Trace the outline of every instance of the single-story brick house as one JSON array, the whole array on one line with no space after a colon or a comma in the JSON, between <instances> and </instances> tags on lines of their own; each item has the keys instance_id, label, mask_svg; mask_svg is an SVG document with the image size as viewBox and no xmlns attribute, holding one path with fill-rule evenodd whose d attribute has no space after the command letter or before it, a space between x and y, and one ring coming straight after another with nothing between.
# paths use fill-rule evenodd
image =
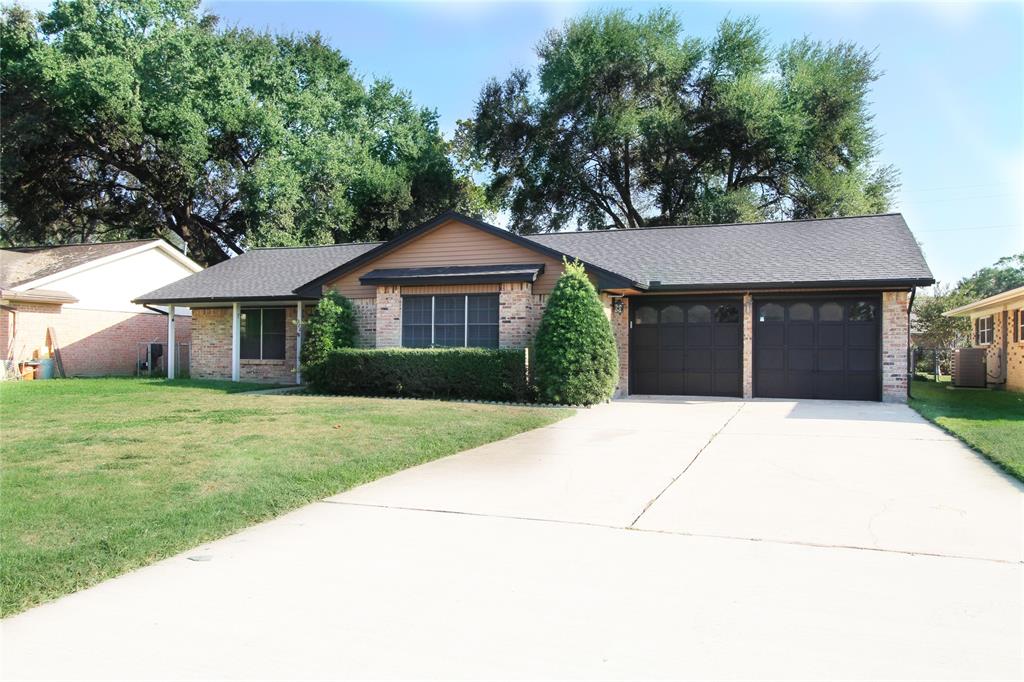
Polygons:
<instances>
[{"instance_id":1,"label":"single-story brick house","mask_svg":"<svg viewBox=\"0 0 1024 682\"><path fill-rule=\"evenodd\" d=\"M139 302L191 308L193 316L193 376L301 382L297 360L300 324L324 291L335 290L354 301L363 347L458 346L524 347L531 343L547 300L562 271L563 257L582 261L600 293L617 339L621 373L617 394L664 394L905 400L907 388L909 308L915 287L933 284L933 276L901 214L781 222L556 233L521 236L450 211L387 242L255 250L138 298Z\"/></svg>"},{"instance_id":2,"label":"single-story brick house","mask_svg":"<svg viewBox=\"0 0 1024 682\"><path fill-rule=\"evenodd\" d=\"M945 316L968 317L972 320L972 338L974 347L986 348L986 382L993 387L999 387L1014 391L1024 391L1024 287L1019 287L945 312Z\"/></svg>"},{"instance_id":3,"label":"single-story brick house","mask_svg":"<svg viewBox=\"0 0 1024 682\"><path fill-rule=\"evenodd\" d=\"M161 239L149 239L40 247L19 247L0 249L0 348L4 349L4 373L11 373L18 364L30 360L41 348L53 348L50 328L55 333L66 375L73 376L130 375L135 373L141 345L167 342L168 325L165 311L132 302L133 298L153 289L187 277L201 270L201 266ZM190 318L186 315L178 322L176 335L180 344L188 344L190 339Z\"/></svg>"}]
</instances>

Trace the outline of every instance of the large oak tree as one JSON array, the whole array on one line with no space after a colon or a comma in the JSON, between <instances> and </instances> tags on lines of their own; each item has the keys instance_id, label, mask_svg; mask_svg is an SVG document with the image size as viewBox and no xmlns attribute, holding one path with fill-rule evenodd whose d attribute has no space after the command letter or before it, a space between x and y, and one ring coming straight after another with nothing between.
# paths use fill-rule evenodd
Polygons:
<instances>
[{"instance_id":1,"label":"large oak tree","mask_svg":"<svg viewBox=\"0 0 1024 682\"><path fill-rule=\"evenodd\" d=\"M15 7L5 9L0 33L3 123L2 156L2 241L19 244L83 241L162 235L181 241L195 259L210 265L250 247L383 239L448 207L476 211L474 186L452 166L434 113L420 108L385 80L365 84L354 75L348 61L316 35L280 36L240 29L219 29L215 18L200 11L198 0L58 0L47 14L36 15Z\"/></svg>"},{"instance_id":2,"label":"large oak tree","mask_svg":"<svg viewBox=\"0 0 1024 682\"><path fill-rule=\"evenodd\" d=\"M775 49L754 19L724 20L711 41L684 36L677 16L663 9L637 17L618 10L584 16L548 33L537 47L539 65L535 74L519 69L503 80L491 80L481 91L473 118L462 122L457 140L460 153L489 175L488 193L509 211L512 229L523 232L574 227L589 229L845 215L887 210L896 179L893 169L875 166L877 136L872 127L867 98L869 86L878 76L873 55L851 44L825 45L805 38Z\"/></svg>"}]
</instances>

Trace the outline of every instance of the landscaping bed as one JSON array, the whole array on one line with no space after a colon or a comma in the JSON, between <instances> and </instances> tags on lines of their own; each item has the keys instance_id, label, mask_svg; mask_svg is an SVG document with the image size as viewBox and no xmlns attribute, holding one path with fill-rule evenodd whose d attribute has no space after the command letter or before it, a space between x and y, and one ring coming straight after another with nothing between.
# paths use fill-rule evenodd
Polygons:
<instances>
[{"instance_id":1,"label":"landscaping bed","mask_svg":"<svg viewBox=\"0 0 1024 682\"><path fill-rule=\"evenodd\" d=\"M0 613L7 615L171 555L314 501L408 467L558 421L572 410L357 398L245 394L238 391L266 387L218 382L121 379L74 379L5 384L1 389L4 421L3 457L0 466Z\"/></svg>"},{"instance_id":2,"label":"landscaping bed","mask_svg":"<svg viewBox=\"0 0 1024 682\"><path fill-rule=\"evenodd\" d=\"M912 385L911 407L928 419L955 435L1020 480L1024 481L1024 394L1012 392L980 389L958 389L945 382L915 380Z\"/></svg>"}]
</instances>

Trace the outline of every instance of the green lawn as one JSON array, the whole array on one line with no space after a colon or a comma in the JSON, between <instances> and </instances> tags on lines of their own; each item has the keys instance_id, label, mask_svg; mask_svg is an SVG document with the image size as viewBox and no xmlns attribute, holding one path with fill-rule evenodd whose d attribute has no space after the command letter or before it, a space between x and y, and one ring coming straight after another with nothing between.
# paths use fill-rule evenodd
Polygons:
<instances>
[{"instance_id":1,"label":"green lawn","mask_svg":"<svg viewBox=\"0 0 1024 682\"><path fill-rule=\"evenodd\" d=\"M1011 392L979 389L955 389L947 382L918 381L913 381L911 406L925 417L946 429L989 458L1014 476L1024 481L1024 394Z\"/></svg>"},{"instance_id":2,"label":"green lawn","mask_svg":"<svg viewBox=\"0 0 1024 682\"><path fill-rule=\"evenodd\" d=\"M305 396L237 394L250 386L216 382L121 379L73 379L3 384L0 388L0 416L3 430L0 469L0 613L7 615L176 553L307 503L420 463L554 422L571 414L570 410L455 403Z\"/></svg>"}]
</instances>

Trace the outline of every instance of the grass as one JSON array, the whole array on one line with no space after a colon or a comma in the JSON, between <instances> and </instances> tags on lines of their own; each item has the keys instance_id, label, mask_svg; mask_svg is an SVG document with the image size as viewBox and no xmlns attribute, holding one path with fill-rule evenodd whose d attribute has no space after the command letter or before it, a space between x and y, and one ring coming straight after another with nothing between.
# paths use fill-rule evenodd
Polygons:
<instances>
[{"instance_id":1,"label":"grass","mask_svg":"<svg viewBox=\"0 0 1024 682\"><path fill-rule=\"evenodd\" d=\"M0 394L3 437L0 467L0 613L8 615L174 554L308 503L411 466L554 422L572 413L568 410L453 403L329 397L237 394L254 386L215 382L120 379L74 379L2 384Z\"/></svg>"},{"instance_id":2,"label":"grass","mask_svg":"<svg viewBox=\"0 0 1024 682\"><path fill-rule=\"evenodd\" d=\"M1024 481L1024 394L1012 392L980 389L954 389L949 383L915 380L913 384L910 405L926 418L947 430L990 459L1013 476Z\"/></svg>"}]
</instances>

